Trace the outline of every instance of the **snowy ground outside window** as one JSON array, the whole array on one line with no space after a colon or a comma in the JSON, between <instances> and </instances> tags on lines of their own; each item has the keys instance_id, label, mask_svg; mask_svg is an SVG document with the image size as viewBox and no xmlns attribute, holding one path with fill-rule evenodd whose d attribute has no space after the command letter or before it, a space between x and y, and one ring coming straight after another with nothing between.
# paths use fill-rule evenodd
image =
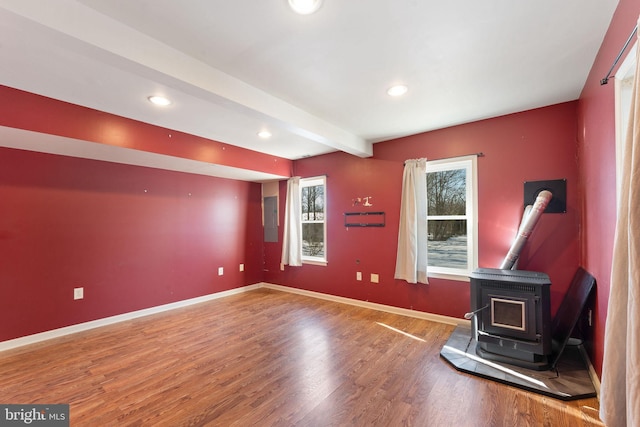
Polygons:
<instances>
[{"instance_id":1,"label":"snowy ground outside window","mask_svg":"<svg viewBox=\"0 0 640 427\"><path fill-rule=\"evenodd\" d=\"M454 236L445 241L438 241L428 240L428 265L436 267L459 268L463 269L467 268L467 235L463 236Z\"/></svg>"}]
</instances>

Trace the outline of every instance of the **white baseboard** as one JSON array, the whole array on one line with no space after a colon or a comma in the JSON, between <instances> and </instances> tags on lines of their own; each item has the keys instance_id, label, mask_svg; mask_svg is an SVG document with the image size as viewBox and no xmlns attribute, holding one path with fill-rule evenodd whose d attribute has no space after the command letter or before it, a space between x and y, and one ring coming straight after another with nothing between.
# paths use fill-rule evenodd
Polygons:
<instances>
[{"instance_id":1,"label":"white baseboard","mask_svg":"<svg viewBox=\"0 0 640 427\"><path fill-rule=\"evenodd\" d=\"M4 351L72 334L137 318L188 306L195 304L245 292L260 288L261 284L255 284L247 286L176 302L114 316L69 326L6 341L0 342L0 351Z\"/></svg>"},{"instance_id":2,"label":"white baseboard","mask_svg":"<svg viewBox=\"0 0 640 427\"><path fill-rule=\"evenodd\" d=\"M453 325L470 325L470 321L468 320L451 317L413 310L395 307L377 303L342 297L311 291L263 282L259 284L262 287L326 300L385 312L437 322Z\"/></svg>"},{"instance_id":3,"label":"white baseboard","mask_svg":"<svg viewBox=\"0 0 640 427\"><path fill-rule=\"evenodd\" d=\"M0 352L60 337L146 316L192 305L261 288L267 288L335 302L416 318L453 325L465 324L469 326L469 321L467 320L401 308L386 305L337 296L274 284L262 282L255 284L190 299L167 304L87 322L0 342Z\"/></svg>"}]
</instances>

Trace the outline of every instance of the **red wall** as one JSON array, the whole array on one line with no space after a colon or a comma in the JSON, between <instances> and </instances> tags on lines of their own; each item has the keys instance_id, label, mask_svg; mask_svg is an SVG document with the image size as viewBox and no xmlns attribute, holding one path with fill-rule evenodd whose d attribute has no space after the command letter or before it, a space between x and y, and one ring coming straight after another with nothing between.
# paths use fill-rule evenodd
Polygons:
<instances>
[{"instance_id":1,"label":"red wall","mask_svg":"<svg viewBox=\"0 0 640 427\"><path fill-rule=\"evenodd\" d=\"M532 180L567 179L567 214L544 214L521 256L519 268L546 272L552 280L552 314L556 310L579 264L579 241L580 207L578 193L578 174L576 158L576 101L375 144L373 158L363 159L339 153L295 161L294 173L303 177L327 174L328 243L328 266L286 267L284 273L279 270L280 244L265 245L265 281L314 291L460 318L469 308L469 282L430 279L430 285L411 285L393 278L395 263L403 163L405 159L424 157L435 159L481 152L485 155L478 159L479 201L479 267L498 267L516 234L523 210L523 182ZM352 206L352 198L372 196L373 210L386 212L386 226L381 228L344 228L343 213L366 209ZM286 185L282 183L280 189L282 225ZM380 274L380 284L371 284L369 279L371 273ZM356 271L362 271L365 281L356 281Z\"/></svg>"},{"instance_id":2,"label":"red wall","mask_svg":"<svg viewBox=\"0 0 640 427\"><path fill-rule=\"evenodd\" d=\"M594 341L590 349L592 362L598 374L601 374L604 339L604 332L610 288L611 260L616 217L615 156L615 107L614 78L607 85L601 86L599 82L607 73L636 24L640 10L640 3L636 0L620 0L618 7L580 97L578 111L578 133L582 203L583 229L581 239L581 257L584 267L594 275L597 281L597 291L594 315Z\"/></svg>"},{"instance_id":3,"label":"red wall","mask_svg":"<svg viewBox=\"0 0 640 427\"><path fill-rule=\"evenodd\" d=\"M0 281L3 296L0 300L0 341L230 289L261 281L262 275L261 186L257 184L104 162L0 148ZM73 301L73 287L84 287L84 300ZM245 263L245 272L239 272L239 263ZM218 267L224 267L224 276L218 276Z\"/></svg>"}]
</instances>

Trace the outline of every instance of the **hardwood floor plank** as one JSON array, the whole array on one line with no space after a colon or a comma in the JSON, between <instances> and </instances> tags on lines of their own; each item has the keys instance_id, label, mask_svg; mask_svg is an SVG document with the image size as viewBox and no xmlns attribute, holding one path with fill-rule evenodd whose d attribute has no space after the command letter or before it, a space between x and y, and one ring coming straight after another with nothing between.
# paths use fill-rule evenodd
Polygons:
<instances>
[{"instance_id":1,"label":"hardwood floor plank","mask_svg":"<svg viewBox=\"0 0 640 427\"><path fill-rule=\"evenodd\" d=\"M71 426L422 426L543 426L600 427L596 398L567 403L456 371L438 355L453 330L453 326L266 289L253 291L128 321L0 353L0 403L70 403Z\"/></svg>"}]
</instances>

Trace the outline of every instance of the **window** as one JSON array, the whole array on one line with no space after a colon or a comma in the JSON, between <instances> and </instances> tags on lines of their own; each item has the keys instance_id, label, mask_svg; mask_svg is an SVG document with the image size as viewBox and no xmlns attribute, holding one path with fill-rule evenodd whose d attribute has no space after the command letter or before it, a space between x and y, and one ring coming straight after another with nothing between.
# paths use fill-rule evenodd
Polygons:
<instances>
[{"instance_id":1,"label":"window","mask_svg":"<svg viewBox=\"0 0 640 427\"><path fill-rule=\"evenodd\" d=\"M326 216L325 212L326 202L326 179L323 175L322 177L300 179L301 203L302 241L302 258L303 262L312 263L326 264Z\"/></svg>"},{"instance_id":2,"label":"window","mask_svg":"<svg viewBox=\"0 0 640 427\"><path fill-rule=\"evenodd\" d=\"M616 185L617 205L620 201L620 197L622 172L622 167L624 160L624 148L632 100L632 88L635 75L636 63L637 41L632 47L617 71L615 75L615 95L616 103L615 107L616 121Z\"/></svg>"},{"instance_id":3,"label":"window","mask_svg":"<svg viewBox=\"0 0 640 427\"><path fill-rule=\"evenodd\" d=\"M469 275L477 266L477 202L476 155L457 158L427 162L426 169L427 191L427 236L428 276L439 277L461 280L461 276L468 280Z\"/></svg>"}]
</instances>

